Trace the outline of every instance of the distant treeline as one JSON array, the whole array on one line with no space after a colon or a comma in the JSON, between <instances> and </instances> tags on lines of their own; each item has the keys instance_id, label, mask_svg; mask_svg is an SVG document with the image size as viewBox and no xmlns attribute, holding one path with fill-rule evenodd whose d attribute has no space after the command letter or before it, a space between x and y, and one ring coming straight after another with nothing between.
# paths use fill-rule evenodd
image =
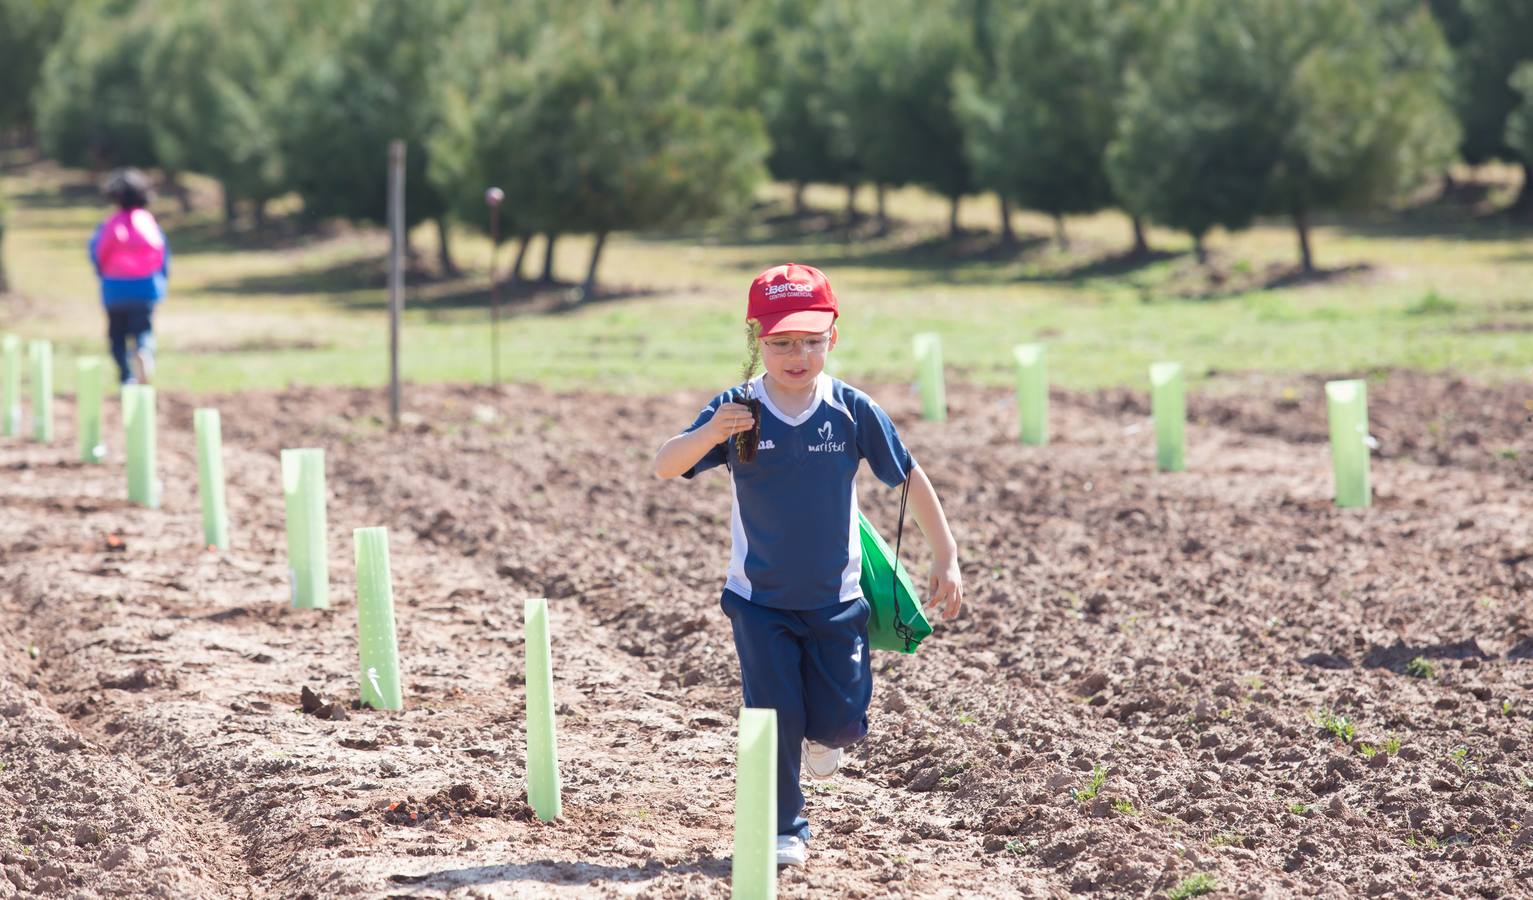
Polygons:
<instances>
[{"instance_id":1,"label":"distant treeline","mask_svg":"<svg viewBox=\"0 0 1533 900\"><path fill-rule=\"evenodd\" d=\"M1264 214L1291 217L1309 268L1308 222L1318 212L1383 206L1463 160L1533 164L1533 0L451 0L0 0L0 132L36 137L47 154L65 163L99 168L126 163L208 175L223 184L230 223L245 211L260 225L269 200L296 191L308 216L382 221L385 210L384 147L392 137L408 141L408 217L439 223L441 263L450 269L449 221L485 228L484 188L504 188L503 236L520 240L516 276L530 235L596 234L588 281L593 281L604 237L612 231L667 227L740 211L765 177L795 184L922 186L953 202L985 191L1000 197L1007 237L1010 207L1054 215L1064 241L1063 217L1113 207L1130 214L1142 249L1145 222L1188 232L1199 251L1212 228L1240 229ZM1526 179L1514 209L1533 212L1533 179Z\"/></svg>"}]
</instances>

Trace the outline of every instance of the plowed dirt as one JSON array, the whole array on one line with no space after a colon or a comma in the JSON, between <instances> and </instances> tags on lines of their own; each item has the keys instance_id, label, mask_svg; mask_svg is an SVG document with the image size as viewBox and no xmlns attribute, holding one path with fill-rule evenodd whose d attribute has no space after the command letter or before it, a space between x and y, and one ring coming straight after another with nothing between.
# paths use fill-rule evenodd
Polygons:
<instances>
[{"instance_id":1,"label":"plowed dirt","mask_svg":"<svg viewBox=\"0 0 1533 900\"><path fill-rule=\"evenodd\" d=\"M56 445L0 440L0 896L722 896L728 892L737 678L727 622L716 607L729 540L726 478L660 483L647 473L652 450L696 413L701 394L636 399L511 389L411 388L407 427L388 432L379 391L307 390L202 399L222 410L233 549L202 549L189 400L160 398L162 510L127 505L116 409L107 412L114 457L101 467L72 463L72 407L61 399ZM1373 509L1334 510L1319 379L1231 381L1193 398L1187 473L1155 474L1144 398L1125 392L1054 396L1054 444L1019 447L1010 396L955 387L948 424L923 423L906 388L874 389L941 492L962 551L969 607L913 657L879 654L871 736L810 796L811 864L782 874L783 897L1151 897L1205 872L1230 896L1516 896L1533 884L1532 439L1522 392L1423 376L1393 375L1370 385L1378 449ZM389 526L406 708L401 714L350 708L357 682L351 528ZM530 815L523 784L521 599L550 597L565 818L546 826ZM278 449L300 445L327 449L333 604L328 611L289 609ZM868 478L858 491L870 519L890 530L899 498ZM924 578L928 555L915 539L906 560Z\"/></svg>"}]
</instances>

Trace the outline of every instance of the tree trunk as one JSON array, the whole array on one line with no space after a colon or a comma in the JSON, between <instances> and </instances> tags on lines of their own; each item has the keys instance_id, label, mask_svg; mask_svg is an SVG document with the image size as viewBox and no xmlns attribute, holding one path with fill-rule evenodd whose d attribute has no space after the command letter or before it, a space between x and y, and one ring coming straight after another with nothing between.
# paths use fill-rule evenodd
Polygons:
<instances>
[{"instance_id":1,"label":"tree trunk","mask_svg":"<svg viewBox=\"0 0 1533 900\"><path fill-rule=\"evenodd\" d=\"M582 288L581 299L585 300L590 298L594 295L598 268L601 255L607 236L607 232L598 232L593 246L586 278Z\"/></svg>"},{"instance_id":2,"label":"tree trunk","mask_svg":"<svg viewBox=\"0 0 1533 900\"><path fill-rule=\"evenodd\" d=\"M1302 270L1305 275L1313 275L1315 270L1311 248L1309 231L1310 227L1306 210L1299 208L1293 212L1293 219L1299 242Z\"/></svg>"},{"instance_id":3,"label":"tree trunk","mask_svg":"<svg viewBox=\"0 0 1533 900\"><path fill-rule=\"evenodd\" d=\"M460 272L453 259L450 251L449 230L446 214L436 216L436 221L438 236L438 244L439 264L442 274L449 276L458 276Z\"/></svg>"},{"instance_id":4,"label":"tree trunk","mask_svg":"<svg viewBox=\"0 0 1533 900\"><path fill-rule=\"evenodd\" d=\"M1132 252L1134 256L1147 256L1151 252L1148 244L1146 231L1142 217L1136 215L1131 217L1134 239L1134 243Z\"/></svg>"},{"instance_id":5,"label":"tree trunk","mask_svg":"<svg viewBox=\"0 0 1533 900\"><path fill-rule=\"evenodd\" d=\"M264 234L267 222L267 209L268 199L264 198L260 198L253 201L253 217L255 230L258 235Z\"/></svg>"},{"instance_id":6,"label":"tree trunk","mask_svg":"<svg viewBox=\"0 0 1533 900\"><path fill-rule=\"evenodd\" d=\"M958 238L961 234L961 230L959 224L959 214L961 202L961 195L954 195L949 198L950 202L949 232L950 238Z\"/></svg>"},{"instance_id":7,"label":"tree trunk","mask_svg":"<svg viewBox=\"0 0 1533 900\"><path fill-rule=\"evenodd\" d=\"M1069 250L1069 241L1064 218L1062 214L1055 214L1053 217L1055 225L1055 238L1057 246L1060 250Z\"/></svg>"},{"instance_id":8,"label":"tree trunk","mask_svg":"<svg viewBox=\"0 0 1533 900\"><path fill-rule=\"evenodd\" d=\"M1517 197L1507 211L1514 216L1525 218L1533 218L1533 162L1522 162L1523 182Z\"/></svg>"},{"instance_id":9,"label":"tree trunk","mask_svg":"<svg viewBox=\"0 0 1533 900\"><path fill-rule=\"evenodd\" d=\"M235 232L235 228L237 216L237 209L236 200L232 192L224 187L223 192L223 229L226 236L231 235Z\"/></svg>"},{"instance_id":10,"label":"tree trunk","mask_svg":"<svg viewBox=\"0 0 1533 900\"><path fill-rule=\"evenodd\" d=\"M1012 212L1009 199L1000 195L999 200L1001 242L1007 246L1015 246L1017 242L1016 235L1012 225Z\"/></svg>"},{"instance_id":11,"label":"tree trunk","mask_svg":"<svg viewBox=\"0 0 1533 900\"><path fill-rule=\"evenodd\" d=\"M1204 242L1204 235L1200 233L1194 233L1193 236L1195 257L1199 265L1206 265L1208 261L1207 251Z\"/></svg>"},{"instance_id":12,"label":"tree trunk","mask_svg":"<svg viewBox=\"0 0 1533 900\"><path fill-rule=\"evenodd\" d=\"M519 238L517 252L508 276L508 281L513 284L520 284L523 280L523 266L531 239L531 234L526 234Z\"/></svg>"},{"instance_id":13,"label":"tree trunk","mask_svg":"<svg viewBox=\"0 0 1533 900\"><path fill-rule=\"evenodd\" d=\"M857 186L855 183L847 184L847 193L845 213L846 217L846 227L850 228L855 224L857 215L856 200L856 190Z\"/></svg>"},{"instance_id":14,"label":"tree trunk","mask_svg":"<svg viewBox=\"0 0 1533 900\"><path fill-rule=\"evenodd\" d=\"M803 181L796 181L793 185L793 214L797 217L804 217L807 213L805 194L807 184Z\"/></svg>"},{"instance_id":15,"label":"tree trunk","mask_svg":"<svg viewBox=\"0 0 1533 900\"><path fill-rule=\"evenodd\" d=\"M554 280L554 252L557 235L553 233L545 234L546 242L541 281L546 284L552 284Z\"/></svg>"},{"instance_id":16,"label":"tree trunk","mask_svg":"<svg viewBox=\"0 0 1533 900\"><path fill-rule=\"evenodd\" d=\"M878 225L878 232L881 236L889 232L889 222L886 207L886 185L879 182L876 186L876 205Z\"/></svg>"},{"instance_id":17,"label":"tree trunk","mask_svg":"<svg viewBox=\"0 0 1533 900\"><path fill-rule=\"evenodd\" d=\"M190 191L180 180L178 175L173 174L169 176L168 185L170 191L178 201L182 214L189 214L194 210Z\"/></svg>"},{"instance_id":18,"label":"tree trunk","mask_svg":"<svg viewBox=\"0 0 1533 900\"><path fill-rule=\"evenodd\" d=\"M5 264L4 249L5 224L3 220L4 213L0 211L0 296L9 291L8 280Z\"/></svg>"}]
</instances>

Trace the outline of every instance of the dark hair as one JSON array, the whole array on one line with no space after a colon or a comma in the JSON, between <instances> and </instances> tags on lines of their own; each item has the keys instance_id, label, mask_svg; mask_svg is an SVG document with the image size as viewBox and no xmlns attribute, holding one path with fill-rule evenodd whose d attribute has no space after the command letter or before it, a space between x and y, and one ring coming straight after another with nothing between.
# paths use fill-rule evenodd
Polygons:
<instances>
[{"instance_id":1,"label":"dark hair","mask_svg":"<svg viewBox=\"0 0 1533 900\"><path fill-rule=\"evenodd\" d=\"M152 191L149 179L143 172L135 168L123 168L112 171L103 185L103 195L123 209L132 209L146 207L152 198Z\"/></svg>"}]
</instances>

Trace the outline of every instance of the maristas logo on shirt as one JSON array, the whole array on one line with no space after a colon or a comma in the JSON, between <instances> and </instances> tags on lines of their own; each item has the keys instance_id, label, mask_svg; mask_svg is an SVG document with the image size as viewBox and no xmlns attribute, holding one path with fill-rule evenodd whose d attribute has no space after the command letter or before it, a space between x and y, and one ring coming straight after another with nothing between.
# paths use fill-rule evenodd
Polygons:
<instances>
[{"instance_id":1,"label":"maristas logo on shirt","mask_svg":"<svg viewBox=\"0 0 1533 900\"><path fill-rule=\"evenodd\" d=\"M834 441L833 427L831 421L825 421L817 430L817 434L820 440L819 444L812 444L807 447L808 452L822 452L839 453L844 452L846 445L844 441Z\"/></svg>"}]
</instances>

